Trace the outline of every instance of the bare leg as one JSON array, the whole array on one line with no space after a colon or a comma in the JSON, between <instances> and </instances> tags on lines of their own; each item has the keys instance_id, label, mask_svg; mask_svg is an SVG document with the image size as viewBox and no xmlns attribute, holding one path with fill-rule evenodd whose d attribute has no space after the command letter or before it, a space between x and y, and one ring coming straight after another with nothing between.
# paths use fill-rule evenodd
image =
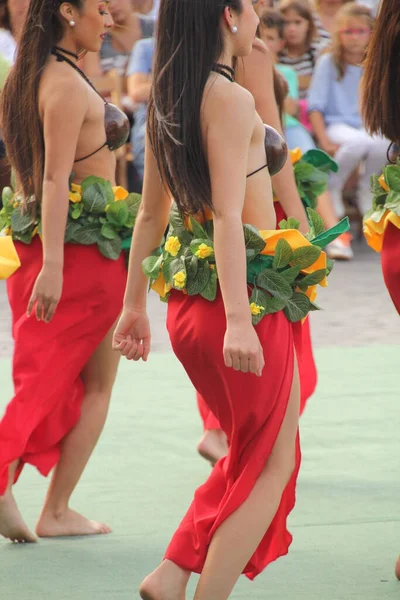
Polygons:
<instances>
[{"instance_id":1,"label":"bare leg","mask_svg":"<svg viewBox=\"0 0 400 600\"><path fill-rule=\"evenodd\" d=\"M28 528L23 520L19 511L12 493L12 487L16 470L19 461L16 461L9 466L9 483L6 491L4 495L0 497L0 535L14 542L24 543L27 542L35 542L38 540L35 536Z\"/></svg>"},{"instance_id":2,"label":"bare leg","mask_svg":"<svg viewBox=\"0 0 400 600\"><path fill-rule=\"evenodd\" d=\"M295 443L298 426L300 403L300 385L296 361L291 393L286 414L273 450L264 469L247 499L229 518L224 521L214 535L210 545L205 563L195 595L195 600L227 600L237 580L272 522L280 503L282 494L293 472L295 464ZM186 585L190 574L169 560L165 561L143 581L140 590L142 600L184 600Z\"/></svg>"},{"instance_id":3,"label":"bare leg","mask_svg":"<svg viewBox=\"0 0 400 600\"><path fill-rule=\"evenodd\" d=\"M80 420L74 428L65 438L62 443L60 460L54 471L43 509L36 527L37 536L44 537L84 535L109 533L111 529L105 525L88 519L73 511L69 507L69 500L82 474L99 438L104 426L108 411L111 393L117 370L119 359L118 355L111 348L113 328L96 350L82 372L82 376L85 387L85 396L83 401Z\"/></svg>"},{"instance_id":4,"label":"bare leg","mask_svg":"<svg viewBox=\"0 0 400 600\"><path fill-rule=\"evenodd\" d=\"M395 568L395 574L398 580L400 580L400 556L399 556L396 563Z\"/></svg>"},{"instance_id":5,"label":"bare leg","mask_svg":"<svg viewBox=\"0 0 400 600\"><path fill-rule=\"evenodd\" d=\"M226 434L220 429L213 429L211 430L205 430L203 435L197 447L198 453L204 458L210 462L213 467L217 461L225 456L228 452L228 443Z\"/></svg>"}]
</instances>

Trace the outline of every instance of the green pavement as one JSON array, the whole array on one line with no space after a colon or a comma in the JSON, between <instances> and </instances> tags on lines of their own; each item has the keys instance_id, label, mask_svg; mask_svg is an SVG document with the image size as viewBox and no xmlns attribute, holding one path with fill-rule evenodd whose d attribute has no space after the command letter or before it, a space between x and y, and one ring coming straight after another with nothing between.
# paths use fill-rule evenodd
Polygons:
<instances>
[{"instance_id":1,"label":"green pavement","mask_svg":"<svg viewBox=\"0 0 400 600\"><path fill-rule=\"evenodd\" d=\"M298 488L298 502L290 520L294 541L289 555L273 564L253 584L242 578L231 597L244 600L399 600L400 584L393 576L394 562L400 552L399 393L400 345L365 348L323 348L316 353L319 372L318 392L310 402L301 424L303 463ZM147 365L122 363L106 429L73 500L73 507L92 518L103 520L114 527L114 533L105 537L42 541L37 545L21 547L0 541L0 600L128 600L138 597L137 589L142 577L159 563L170 537L191 499L194 489L209 473L209 466L196 455L195 446L201 432L193 391L181 367L171 354L153 354ZM16 496L28 524L33 526L46 490L46 481L28 466L16 488ZM0 362L1 410L11 395L10 361ZM196 579L194 577L187 596L191 599Z\"/></svg>"}]
</instances>

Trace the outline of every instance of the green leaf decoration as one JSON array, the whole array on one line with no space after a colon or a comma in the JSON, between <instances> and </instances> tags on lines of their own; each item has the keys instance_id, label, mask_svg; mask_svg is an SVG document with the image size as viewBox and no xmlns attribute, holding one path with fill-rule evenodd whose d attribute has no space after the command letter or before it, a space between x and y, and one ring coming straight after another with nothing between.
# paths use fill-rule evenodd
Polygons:
<instances>
[{"instance_id":1,"label":"green leaf decoration","mask_svg":"<svg viewBox=\"0 0 400 600\"><path fill-rule=\"evenodd\" d=\"M129 210L127 205L125 201L120 201L110 205L108 210L106 214L107 220L114 225L118 227L125 226L129 218Z\"/></svg>"},{"instance_id":2,"label":"green leaf decoration","mask_svg":"<svg viewBox=\"0 0 400 600\"><path fill-rule=\"evenodd\" d=\"M386 209L390 209L393 212L398 215L400 215L400 192L392 191L387 195L385 206Z\"/></svg>"},{"instance_id":3,"label":"green leaf decoration","mask_svg":"<svg viewBox=\"0 0 400 600\"><path fill-rule=\"evenodd\" d=\"M121 246L122 250L130 250L131 245L132 241L132 236L129 236L129 237L121 239Z\"/></svg>"},{"instance_id":4,"label":"green leaf decoration","mask_svg":"<svg viewBox=\"0 0 400 600\"><path fill-rule=\"evenodd\" d=\"M80 185L81 185L82 193L83 196L87 190L90 186L95 185L100 186L103 190L106 183L106 180L102 178L95 176L88 176L88 177L84 179Z\"/></svg>"},{"instance_id":5,"label":"green leaf decoration","mask_svg":"<svg viewBox=\"0 0 400 600\"><path fill-rule=\"evenodd\" d=\"M121 239L118 237L112 240L101 237L98 242L98 246L100 251L105 257L113 260L117 260L121 253L122 248L121 247Z\"/></svg>"},{"instance_id":6,"label":"green leaf decoration","mask_svg":"<svg viewBox=\"0 0 400 600\"><path fill-rule=\"evenodd\" d=\"M18 232L13 232L13 240L18 241L19 241L28 245L31 243L32 239L32 231L26 231L28 232L16 233Z\"/></svg>"},{"instance_id":7,"label":"green leaf decoration","mask_svg":"<svg viewBox=\"0 0 400 600\"><path fill-rule=\"evenodd\" d=\"M303 155L301 160L310 163L318 169L327 172L331 171L336 173L338 170L338 164L334 161L330 155L323 151L319 149L311 149Z\"/></svg>"},{"instance_id":8,"label":"green leaf decoration","mask_svg":"<svg viewBox=\"0 0 400 600\"><path fill-rule=\"evenodd\" d=\"M260 273L257 278L257 285L267 291L274 296L282 299L286 299L291 297L292 293L292 289L286 280L281 274L277 272L272 269L266 269Z\"/></svg>"},{"instance_id":9,"label":"green leaf decoration","mask_svg":"<svg viewBox=\"0 0 400 600\"><path fill-rule=\"evenodd\" d=\"M272 314L278 312L283 309L287 305L288 299L284 299L272 296L268 297L268 301L266 307L266 311L268 314Z\"/></svg>"},{"instance_id":10,"label":"green leaf decoration","mask_svg":"<svg viewBox=\"0 0 400 600\"><path fill-rule=\"evenodd\" d=\"M82 203L77 203L72 207L71 214L71 218L75 220L76 220L81 217L83 211L83 207L84 208Z\"/></svg>"},{"instance_id":11,"label":"green leaf decoration","mask_svg":"<svg viewBox=\"0 0 400 600\"><path fill-rule=\"evenodd\" d=\"M84 245L89 245L97 243L101 240L101 226L97 223L90 223L80 226L75 230L72 241Z\"/></svg>"},{"instance_id":12,"label":"green leaf decoration","mask_svg":"<svg viewBox=\"0 0 400 600\"><path fill-rule=\"evenodd\" d=\"M114 193L110 181L105 181L103 185L106 199L107 203L110 204L114 202Z\"/></svg>"},{"instance_id":13,"label":"green leaf decoration","mask_svg":"<svg viewBox=\"0 0 400 600\"><path fill-rule=\"evenodd\" d=\"M158 256L150 256L146 258L142 261L142 270L145 275L154 281L158 276L161 268L163 257L162 255Z\"/></svg>"},{"instance_id":14,"label":"green leaf decoration","mask_svg":"<svg viewBox=\"0 0 400 600\"><path fill-rule=\"evenodd\" d=\"M297 219L290 217L289 217L287 221L287 229L294 229L298 230L300 225L300 223Z\"/></svg>"},{"instance_id":15,"label":"green leaf decoration","mask_svg":"<svg viewBox=\"0 0 400 600\"><path fill-rule=\"evenodd\" d=\"M214 238L214 224L213 220L206 220L203 226L209 239L213 240Z\"/></svg>"},{"instance_id":16,"label":"green leaf decoration","mask_svg":"<svg viewBox=\"0 0 400 600\"><path fill-rule=\"evenodd\" d=\"M2 191L2 200L3 206L5 206L9 204L13 201L14 197L14 193L11 187L4 187Z\"/></svg>"},{"instance_id":17,"label":"green leaf decoration","mask_svg":"<svg viewBox=\"0 0 400 600\"><path fill-rule=\"evenodd\" d=\"M331 273L334 267L335 261L332 259L327 258L326 263L327 261L327 277Z\"/></svg>"},{"instance_id":18,"label":"green leaf decoration","mask_svg":"<svg viewBox=\"0 0 400 600\"><path fill-rule=\"evenodd\" d=\"M0 234L8 225L8 220L5 215L4 213L3 215L1 210L0 212Z\"/></svg>"},{"instance_id":19,"label":"green leaf decoration","mask_svg":"<svg viewBox=\"0 0 400 600\"><path fill-rule=\"evenodd\" d=\"M298 292L293 292L292 297L288 301L286 306L283 311L290 322L296 322L301 320L306 317L308 313L311 309L311 303L309 299L305 294Z\"/></svg>"},{"instance_id":20,"label":"green leaf decoration","mask_svg":"<svg viewBox=\"0 0 400 600\"><path fill-rule=\"evenodd\" d=\"M246 260L249 264L253 259L255 259L257 255L257 253L255 250L251 249L246 249Z\"/></svg>"},{"instance_id":21,"label":"green leaf decoration","mask_svg":"<svg viewBox=\"0 0 400 600\"><path fill-rule=\"evenodd\" d=\"M247 224L243 226L244 232L244 236L246 249L251 249L256 250L258 254L266 247L266 243L260 235L258 229L250 225Z\"/></svg>"},{"instance_id":22,"label":"green leaf decoration","mask_svg":"<svg viewBox=\"0 0 400 600\"><path fill-rule=\"evenodd\" d=\"M89 213L98 214L104 213L107 205L107 200L105 191L103 186L99 183L94 183L87 186L85 190L82 194L82 200L83 206L85 211Z\"/></svg>"},{"instance_id":23,"label":"green leaf decoration","mask_svg":"<svg viewBox=\"0 0 400 600\"><path fill-rule=\"evenodd\" d=\"M258 324L267 312L266 309L270 296L263 291L256 287L254 287L249 301L250 304L254 302L258 306L262 306L264 310L263 310L257 315L252 315L252 323L254 326Z\"/></svg>"},{"instance_id":24,"label":"green leaf decoration","mask_svg":"<svg viewBox=\"0 0 400 600\"><path fill-rule=\"evenodd\" d=\"M206 285L200 293L202 297L209 301L214 301L216 297L217 291L217 275L215 271L214 270L210 270L211 274L209 279Z\"/></svg>"},{"instance_id":25,"label":"green leaf decoration","mask_svg":"<svg viewBox=\"0 0 400 600\"><path fill-rule=\"evenodd\" d=\"M307 275L300 281L301 285L307 287L319 284L326 277L327 273L326 269L321 269L319 270L318 270L313 273Z\"/></svg>"},{"instance_id":26,"label":"green leaf decoration","mask_svg":"<svg viewBox=\"0 0 400 600\"><path fill-rule=\"evenodd\" d=\"M199 261L197 274L195 279L187 281L187 291L189 295L193 295L200 294L206 287L211 277L213 272L210 268L208 261Z\"/></svg>"},{"instance_id":27,"label":"green leaf decoration","mask_svg":"<svg viewBox=\"0 0 400 600\"><path fill-rule=\"evenodd\" d=\"M308 207L307 212L308 217L311 227L312 233L312 237L315 237L321 234L325 231L325 227L324 222L321 216L314 210Z\"/></svg>"},{"instance_id":28,"label":"green leaf decoration","mask_svg":"<svg viewBox=\"0 0 400 600\"><path fill-rule=\"evenodd\" d=\"M179 272L183 270L186 274L186 269L185 262L183 257L178 257L176 258L170 257L170 259L164 261L162 269L165 279L167 283L173 284L173 276Z\"/></svg>"},{"instance_id":29,"label":"green leaf decoration","mask_svg":"<svg viewBox=\"0 0 400 600\"><path fill-rule=\"evenodd\" d=\"M299 177L300 181L306 178L308 178L312 176L315 169L316 168L312 165L301 160L295 164L293 169L296 181Z\"/></svg>"},{"instance_id":30,"label":"green leaf decoration","mask_svg":"<svg viewBox=\"0 0 400 600\"><path fill-rule=\"evenodd\" d=\"M289 243L285 239L281 238L278 242L276 246L273 261L273 269L280 269L286 267L290 262L292 258L293 252Z\"/></svg>"},{"instance_id":31,"label":"green leaf decoration","mask_svg":"<svg viewBox=\"0 0 400 600\"><path fill-rule=\"evenodd\" d=\"M278 226L280 230L284 230L288 229L288 224L287 220L284 219L279 222Z\"/></svg>"},{"instance_id":32,"label":"green leaf decoration","mask_svg":"<svg viewBox=\"0 0 400 600\"><path fill-rule=\"evenodd\" d=\"M34 224L34 218L31 214L25 213L24 215L19 207L13 210L11 217L11 225L13 233L23 233L27 229Z\"/></svg>"},{"instance_id":33,"label":"green leaf decoration","mask_svg":"<svg viewBox=\"0 0 400 600\"><path fill-rule=\"evenodd\" d=\"M185 262L187 273L188 281L192 280L196 277L198 269L199 262L196 256L191 255L190 257L186 258L185 257Z\"/></svg>"},{"instance_id":34,"label":"green leaf decoration","mask_svg":"<svg viewBox=\"0 0 400 600\"><path fill-rule=\"evenodd\" d=\"M324 248L342 234L350 230L350 223L348 217L344 217L338 224L311 240L312 245L318 247L322 249Z\"/></svg>"},{"instance_id":35,"label":"green leaf decoration","mask_svg":"<svg viewBox=\"0 0 400 600\"><path fill-rule=\"evenodd\" d=\"M140 205L141 201L141 195L139 194L134 193L130 193L127 197L124 202L127 204L130 215L134 217L135 221L136 220Z\"/></svg>"},{"instance_id":36,"label":"green leaf decoration","mask_svg":"<svg viewBox=\"0 0 400 600\"><path fill-rule=\"evenodd\" d=\"M379 181L379 176L375 174L372 174L370 178L370 189L372 194L377 196L381 195L384 191Z\"/></svg>"},{"instance_id":37,"label":"green leaf decoration","mask_svg":"<svg viewBox=\"0 0 400 600\"><path fill-rule=\"evenodd\" d=\"M296 279L299 275L301 271L301 267L299 266L294 266L296 267L291 267L280 272L281 277L285 279L289 285L293 284Z\"/></svg>"},{"instance_id":38,"label":"green leaf decoration","mask_svg":"<svg viewBox=\"0 0 400 600\"><path fill-rule=\"evenodd\" d=\"M386 183L390 190L396 192L400 192L400 169L395 165L389 165L384 168L384 174Z\"/></svg>"},{"instance_id":39,"label":"green leaf decoration","mask_svg":"<svg viewBox=\"0 0 400 600\"><path fill-rule=\"evenodd\" d=\"M374 209L384 208L385 205L387 200L388 195L389 194L385 192L381 192L381 194L377 196L374 197L372 201L372 205Z\"/></svg>"},{"instance_id":40,"label":"green leaf decoration","mask_svg":"<svg viewBox=\"0 0 400 600\"><path fill-rule=\"evenodd\" d=\"M170 212L169 217L169 222L172 228L175 229L179 230L180 229L184 229L184 222L181 214L175 202L173 202Z\"/></svg>"},{"instance_id":41,"label":"green leaf decoration","mask_svg":"<svg viewBox=\"0 0 400 600\"><path fill-rule=\"evenodd\" d=\"M205 230L198 221L192 217L190 217L190 222L192 227L193 233L195 238L202 239L207 239L207 235Z\"/></svg>"},{"instance_id":42,"label":"green leaf decoration","mask_svg":"<svg viewBox=\"0 0 400 600\"><path fill-rule=\"evenodd\" d=\"M258 254L251 260L247 262L247 282L251 284L255 283L257 277L264 269L272 267L273 257L265 255Z\"/></svg>"},{"instance_id":43,"label":"green leaf decoration","mask_svg":"<svg viewBox=\"0 0 400 600\"><path fill-rule=\"evenodd\" d=\"M68 221L66 227L65 233L64 240L65 243L72 242L74 239L75 233L81 228L80 224L73 221ZM41 227L41 222L40 225Z\"/></svg>"},{"instance_id":44,"label":"green leaf decoration","mask_svg":"<svg viewBox=\"0 0 400 600\"><path fill-rule=\"evenodd\" d=\"M118 237L118 233L114 227L111 223L105 222L102 226L101 231L101 235L107 239L114 239Z\"/></svg>"},{"instance_id":45,"label":"green leaf decoration","mask_svg":"<svg viewBox=\"0 0 400 600\"><path fill-rule=\"evenodd\" d=\"M293 257L291 262L293 266L298 266L302 269L308 268L315 263L321 254L321 249L316 246L307 246L296 249L293 253Z\"/></svg>"},{"instance_id":46,"label":"green leaf decoration","mask_svg":"<svg viewBox=\"0 0 400 600\"><path fill-rule=\"evenodd\" d=\"M208 239L195 239L191 241L190 246L190 250L192 251L193 255L196 255L201 245L204 244L214 250L214 245L212 241ZM197 257L203 260L214 257L214 251L208 256L207 256L203 259L200 258L202 257Z\"/></svg>"}]
</instances>

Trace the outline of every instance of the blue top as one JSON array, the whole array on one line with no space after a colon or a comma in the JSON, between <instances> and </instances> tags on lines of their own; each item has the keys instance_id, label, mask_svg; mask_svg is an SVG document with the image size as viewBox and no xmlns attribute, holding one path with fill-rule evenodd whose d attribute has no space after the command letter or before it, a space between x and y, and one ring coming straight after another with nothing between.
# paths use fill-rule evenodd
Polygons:
<instances>
[{"instance_id":1,"label":"blue top","mask_svg":"<svg viewBox=\"0 0 400 600\"><path fill-rule=\"evenodd\" d=\"M134 163L140 175L143 176L144 164L144 156L146 125L147 103L142 103L137 105L134 114L134 123L131 134L131 140L134 157ZM155 45L155 39L153 38L139 40L134 47L129 62L127 70L127 76L138 74L150 75L152 71L152 67Z\"/></svg>"},{"instance_id":2,"label":"blue top","mask_svg":"<svg viewBox=\"0 0 400 600\"><path fill-rule=\"evenodd\" d=\"M289 97L297 101L299 99L298 78L296 71L292 68L286 65L282 64L277 64L276 68L281 74L285 79L288 85L288 97ZM284 126L288 127L299 126L299 121L294 116L286 114L283 115L284 121Z\"/></svg>"},{"instance_id":3,"label":"blue top","mask_svg":"<svg viewBox=\"0 0 400 600\"><path fill-rule=\"evenodd\" d=\"M347 65L344 77L340 81L338 78L338 72L333 62L331 53L321 56L316 65L309 90L308 103L308 112L317 111L323 114L326 126L337 123L345 124L355 128L361 128L362 126L359 103L359 86L363 71L362 67L354 65Z\"/></svg>"}]
</instances>

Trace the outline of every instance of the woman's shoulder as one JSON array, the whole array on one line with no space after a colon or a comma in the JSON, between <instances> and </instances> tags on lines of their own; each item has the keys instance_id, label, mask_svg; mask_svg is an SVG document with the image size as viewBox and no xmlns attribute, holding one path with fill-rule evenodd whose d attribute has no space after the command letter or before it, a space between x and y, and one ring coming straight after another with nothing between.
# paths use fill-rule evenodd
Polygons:
<instances>
[{"instance_id":1,"label":"woman's shoulder","mask_svg":"<svg viewBox=\"0 0 400 600\"><path fill-rule=\"evenodd\" d=\"M67 103L71 97L78 104L86 101L88 97L88 92L89 86L82 76L81 76L69 65L65 62L60 62L50 59L45 68L40 83L40 98L42 102L48 99L62 103ZM71 94L71 89L74 92Z\"/></svg>"},{"instance_id":2,"label":"woman's shoulder","mask_svg":"<svg viewBox=\"0 0 400 600\"><path fill-rule=\"evenodd\" d=\"M203 110L208 121L222 120L230 127L243 121L255 114L255 102L254 98L250 92L238 84L225 81L211 81L206 92L203 105Z\"/></svg>"}]
</instances>

